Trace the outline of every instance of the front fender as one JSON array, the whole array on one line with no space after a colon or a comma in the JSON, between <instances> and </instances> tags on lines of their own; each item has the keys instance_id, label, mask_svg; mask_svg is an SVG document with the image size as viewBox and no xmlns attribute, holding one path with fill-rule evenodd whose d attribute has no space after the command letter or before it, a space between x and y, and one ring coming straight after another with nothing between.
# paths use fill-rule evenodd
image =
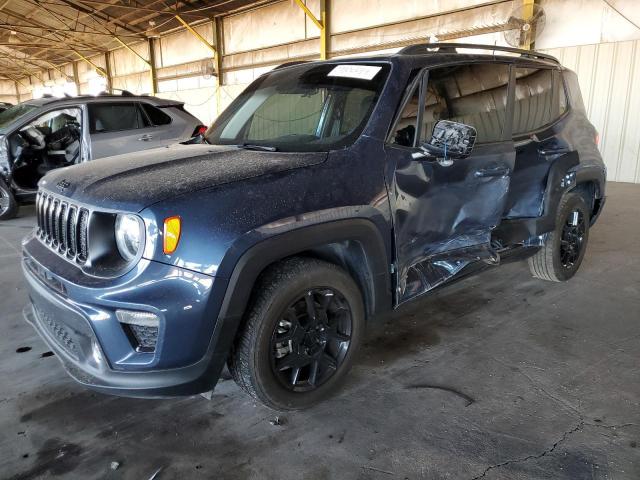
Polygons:
<instances>
[{"instance_id":1,"label":"front fender","mask_svg":"<svg viewBox=\"0 0 640 480\"><path fill-rule=\"evenodd\" d=\"M365 280L369 285L364 295L370 304L369 313L375 314L392 307L391 281L389 267L391 255L390 234L383 235L386 220L374 208L366 207L348 207L291 218L265 225L242 236L229 248L218 269L218 274L228 276L229 281L217 283L225 288L210 345L211 362L208 370L214 386L221 372L239 328L253 289L260 274L271 264L287 257L309 251L320 246L345 242L357 243L363 250L367 271ZM360 212L359 217L346 217L347 213ZM220 292L215 292L213 298L220 298ZM376 212L372 217L366 215Z\"/></svg>"}]
</instances>

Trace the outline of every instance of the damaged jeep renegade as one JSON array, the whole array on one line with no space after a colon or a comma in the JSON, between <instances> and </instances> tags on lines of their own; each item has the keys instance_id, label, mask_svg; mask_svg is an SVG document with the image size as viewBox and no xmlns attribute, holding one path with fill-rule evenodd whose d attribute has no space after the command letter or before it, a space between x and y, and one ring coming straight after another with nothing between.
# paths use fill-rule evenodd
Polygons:
<instances>
[{"instance_id":1,"label":"damaged jeep renegade","mask_svg":"<svg viewBox=\"0 0 640 480\"><path fill-rule=\"evenodd\" d=\"M31 296L25 315L77 382L104 393L142 397L190 395L213 390L226 363L237 384L255 399L277 410L311 407L336 389L352 366L368 320L466 276L511 260L527 260L535 278L565 282L577 272L585 254L589 232L605 204L605 167L597 148L598 134L587 118L575 74L548 55L501 47L454 44L411 45L394 55L285 64L259 77L221 114L199 143L182 144L115 157L52 171L41 180L37 200L37 228L23 240L23 267Z\"/></svg>"}]
</instances>

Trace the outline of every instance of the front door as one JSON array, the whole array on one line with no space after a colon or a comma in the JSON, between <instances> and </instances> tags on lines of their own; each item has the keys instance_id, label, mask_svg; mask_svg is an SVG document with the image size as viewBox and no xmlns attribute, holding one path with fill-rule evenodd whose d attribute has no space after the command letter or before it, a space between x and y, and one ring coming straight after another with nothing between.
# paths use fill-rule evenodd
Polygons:
<instances>
[{"instance_id":1,"label":"front door","mask_svg":"<svg viewBox=\"0 0 640 480\"><path fill-rule=\"evenodd\" d=\"M397 263L397 304L401 303L447 282L463 271L468 265L480 261L494 263L499 259L491 246L491 232L499 224L504 212L515 155L513 141L505 139L506 108L509 89L509 67L505 64L478 63L436 68L426 72L407 102L394 129L393 139L386 145L386 155L394 176L389 180L393 208ZM475 126L478 135L475 148L469 157L453 161L450 165L432 157L424 157L417 145L429 139L435 122L446 119Z\"/></svg>"}]
</instances>

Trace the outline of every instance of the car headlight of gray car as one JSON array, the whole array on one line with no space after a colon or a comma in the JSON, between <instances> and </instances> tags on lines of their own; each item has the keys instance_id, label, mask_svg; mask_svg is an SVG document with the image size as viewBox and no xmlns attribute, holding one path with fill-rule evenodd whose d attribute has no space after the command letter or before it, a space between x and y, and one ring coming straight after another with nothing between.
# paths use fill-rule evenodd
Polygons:
<instances>
[{"instance_id":1,"label":"car headlight of gray car","mask_svg":"<svg viewBox=\"0 0 640 480\"><path fill-rule=\"evenodd\" d=\"M130 214L119 214L116 219L115 226L116 245L120 254L125 261L130 262L134 260L143 251L145 238L144 229L144 224L141 218L136 215Z\"/></svg>"}]
</instances>

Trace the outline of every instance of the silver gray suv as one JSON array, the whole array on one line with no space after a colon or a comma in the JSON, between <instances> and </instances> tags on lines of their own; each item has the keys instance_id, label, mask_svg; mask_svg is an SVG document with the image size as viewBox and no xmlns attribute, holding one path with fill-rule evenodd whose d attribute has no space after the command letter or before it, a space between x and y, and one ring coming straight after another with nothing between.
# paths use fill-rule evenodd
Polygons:
<instances>
[{"instance_id":1,"label":"silver gray suv","mask_svg":"<svg viewBox=\"0 0 640 480\"><path fill-rule=\"evenodd\" d=\"M48 97L26 101L0 112L0 220L14 217L20 204L32 203L35 199L38 181L50 170L96 159L164 146L188 139L204 133L206 127L196 118L184 110L183 103L149 96L135 96L127 92L117 95L84 96L61 98Z\"/></svg>"}]
</instances>

